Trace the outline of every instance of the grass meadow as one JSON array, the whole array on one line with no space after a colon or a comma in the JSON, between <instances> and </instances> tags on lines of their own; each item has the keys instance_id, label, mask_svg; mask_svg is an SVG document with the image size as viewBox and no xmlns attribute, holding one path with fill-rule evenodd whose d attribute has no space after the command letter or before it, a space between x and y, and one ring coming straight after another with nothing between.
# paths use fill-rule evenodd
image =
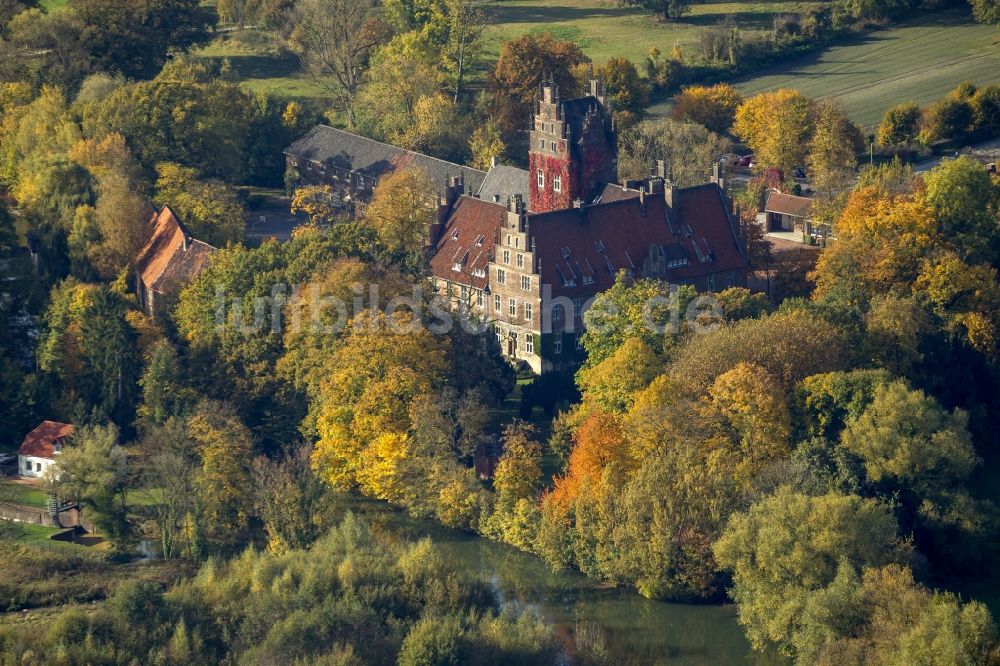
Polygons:
<instances>
[{"instance_id":1,"label":"grass meadow","mask_svg":"<svg viewBox=\"0 0 1000 666\"><path fill-rule=\"evenodd\" d=\"M886 109L899 102L914 101L922 105L941 97L961 81L968 80L979 86L1000 82L1000 32L996 27L974 23L966 12L954 11L927 16L832 47L733 83L746 95L779 88L793 88L814 99L837 98L853 120L868 129L877 125Z\"/></svg>"}]
</instances>

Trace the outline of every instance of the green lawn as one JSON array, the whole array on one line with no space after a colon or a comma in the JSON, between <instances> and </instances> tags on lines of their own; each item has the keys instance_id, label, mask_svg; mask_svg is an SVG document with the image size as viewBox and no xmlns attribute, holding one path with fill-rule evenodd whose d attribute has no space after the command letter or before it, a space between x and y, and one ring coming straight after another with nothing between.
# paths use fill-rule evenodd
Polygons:
<instances>
[{"instance_id":1,"label":"green lawn","mask_svg":"<svg viewBox=\"0 0 1000 666\"><path fill-rule=\"evenodd\" d=\"M256 91L273 93L290 99L320 99L328 96L301 72L299 60L294 54L279 52L266 46L247 43L234 38L230 33L220 37L205 47L193 51L193 56L218 62L228 58L236 78L250 89Z\"/></svg>"},{"instance_id":2,"label":"green lawn","mask_svg":"<svg viewBox=\"0 0 1000 666\"><path fill-rule=\"evenodd\" d=\"M995 26L977 24L963 11L953 11L920 18L898 27L873 33L845 44L832 47L751 78L735 82L744 95L779 88L793 88L812 98L838 98L851 118L868 129L878 124L885 109L897 103L911 100L924 105L942 96L961 81L968 80L978 85L1000 82L1000 33Z\"/></svg>"},{"instance_id":3,"label":"green lawn","mask_svg":"<svg viewBox=\"0 0 1000 666\"><path fill-rule=\"evenodd\" d=\"M742 29L761 29L771 27L775 14L803 11L820 3L779 0L771 2L709 2L691 4L691 11L679 21L667 23L639 8L622 6L615 0L504 0L490 5L494 23L487 33L487 55L489 60L496 60L502 42L530 32L551 32L554 36L577 43L591 59L599 63L616 56L625 56L640 65L654 46L666 56L675 44L684 45L696 42L698 29L713 25L730 15Z\"/></svg>"},{"instance_id":4,"label":"green lawn","mask_svg":"<svg viewBox=\"0 0 1000 666\"><path fill-rule=\"evenodd\" d=\"M47 507L48 494L36 487L15 483L8 481L0 481L0 501L8 501L12 503L43 509Z\"/></svg>"}]
</instances>

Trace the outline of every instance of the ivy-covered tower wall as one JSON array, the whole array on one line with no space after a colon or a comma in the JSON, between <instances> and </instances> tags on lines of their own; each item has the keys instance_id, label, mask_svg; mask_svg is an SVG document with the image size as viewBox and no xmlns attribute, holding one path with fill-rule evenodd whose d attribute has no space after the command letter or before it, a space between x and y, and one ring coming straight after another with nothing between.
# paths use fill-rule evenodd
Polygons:
<instances>
[{"instance_id":1,"label":"ivy-covered tower wall","mask_svg":"<svg viewBox=\"0 0 1000 666\"><path fill-rule=\"evenodd\" d=\"M560 100L558 88L552 82L543 82L530 130L529 167L529 209L533 214L572 207L576 199L588 203L599 193L604 184L617 181L617 150L614 123L604 104L604 94L602 81L594 79L590 83L590 95L565 101Z\"/></svg>"}]
</instances>

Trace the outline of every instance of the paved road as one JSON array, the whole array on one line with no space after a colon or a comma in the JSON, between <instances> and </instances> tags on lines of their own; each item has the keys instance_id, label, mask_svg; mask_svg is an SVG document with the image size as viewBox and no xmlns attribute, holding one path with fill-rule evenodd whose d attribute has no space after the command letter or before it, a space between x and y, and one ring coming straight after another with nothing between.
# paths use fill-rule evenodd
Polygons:
<instances>
[{"instance_id":1,"label":"paved road","mask_svg":"<svg viewBox=\"0 0 1000 666\"><path fill-rule=\"evenodd\" d=\"M1000 162L1000 138L989 141L964 148L957 152L921 162L913 165L914 171L918 173L927 172L940 164L943 158L955 158L958 154L971 156L985 163L992 162Z\"/></svg>"}]
</instances>

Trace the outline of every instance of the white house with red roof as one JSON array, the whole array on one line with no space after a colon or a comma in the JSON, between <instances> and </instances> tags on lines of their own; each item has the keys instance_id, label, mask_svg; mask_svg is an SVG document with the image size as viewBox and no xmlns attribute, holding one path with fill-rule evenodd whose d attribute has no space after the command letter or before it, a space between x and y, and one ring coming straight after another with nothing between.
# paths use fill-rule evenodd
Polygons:
<instances>
[{"instance_id":1,"label":"white house with red roof","mask_svg":"<svg viewBox=\"0 0 1000 666\"><path fill-rule=\"evenodd\" d=\"M24 478L43 478L47 470L56 462L66 443L72 437L74 429L73 425L59 422L45 420L26 436L18 450L18 465L19 475Z\"/></svg>"}]
</instances>

